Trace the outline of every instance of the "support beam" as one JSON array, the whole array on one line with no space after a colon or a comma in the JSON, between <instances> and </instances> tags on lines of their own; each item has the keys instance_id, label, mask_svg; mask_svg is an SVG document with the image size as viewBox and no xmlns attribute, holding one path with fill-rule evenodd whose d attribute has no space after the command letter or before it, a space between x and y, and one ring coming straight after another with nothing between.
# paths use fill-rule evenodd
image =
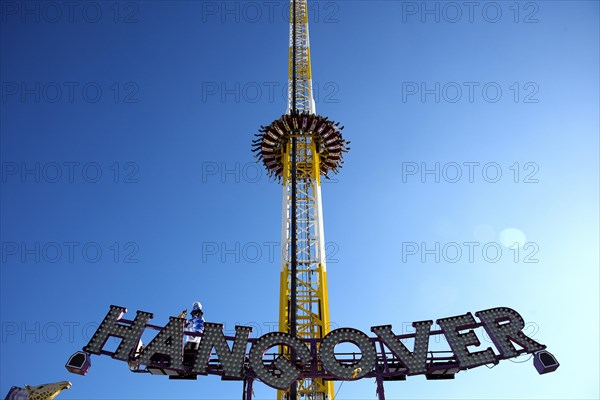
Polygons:
<instances>
[{"instance_id":1,"label":"support beam","mask_svg":"<svg viewBox=\"0 0 600 400\"><path fill-rule=\"evenodd\" d=\"M378 373L376 378L377 390L376 392L378 397L378 400L385 400L385 395L384 390L383 379L379 373Z\"/></svg>"}]
</instances>

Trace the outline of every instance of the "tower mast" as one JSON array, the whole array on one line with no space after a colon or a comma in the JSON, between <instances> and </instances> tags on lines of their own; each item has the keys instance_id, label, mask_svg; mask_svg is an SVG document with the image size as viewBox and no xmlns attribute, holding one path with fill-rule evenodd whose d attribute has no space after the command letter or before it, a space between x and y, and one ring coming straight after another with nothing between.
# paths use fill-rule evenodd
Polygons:
<instances>
[{"instance_id":1,"label":"tower mast","mask_svg":"<svg viewBox=\"0 0 600 400\"><path fill-rule=\"evenodd\" d=\"M307 0L290 0L290 28L288 106L286 114L261 130L254 142L254 151L272 176L276 176L283 185L282 240L282 253L280 279L279 330L304 339L321 339L330 331L330 326L322 203L321 196L321 178L341 168L343 154L349 149L341 134L342 127L327 118L317 115L313 96ZM289 391L278 391L278 400L295 400L299 398L309 400L333 400L334 394L333 382L320 379L301 378ZM294 360L296 355L285 353Z\"/></svg>"},{"instance_id":2,"label":"tower mast","mask_svg":"<svg viewBox=\"0 0 600 400\"><path fill-rule=\"evenodd\" d=\"M290 161L290 179L284 181L283 194L283 219L282 234L283 250L281 263L279 329L302 338L321 338L330 331L328 295L326 272L320 181L320 170L312 151L313 143L309 136L293 137ZM308 8L306 0L292 0L290 6L290 34L288 102L288 113L299 113L316 114L316 109L313 95L308 20ZM278 391L278 399L288 398L294 400L298 395L304 398L318 400L333 399L333 382L324 382L320 380L303 379L287 393Z\"/></svg>"}]
</instances>

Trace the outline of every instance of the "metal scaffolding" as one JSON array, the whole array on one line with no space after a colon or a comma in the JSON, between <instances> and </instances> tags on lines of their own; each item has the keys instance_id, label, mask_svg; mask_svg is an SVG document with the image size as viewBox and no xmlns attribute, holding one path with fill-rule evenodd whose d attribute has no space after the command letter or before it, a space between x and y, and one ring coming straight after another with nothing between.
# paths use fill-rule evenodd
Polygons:
<instances>
[{"instance_id":1,"label":"metal scaffolding","mask_svg":"<svg viewBox=\"0 0 600 400\"><path fill-rule=\"evenodd\" d=\"M330 330L328 295L327 285L321 196L319 160L312 135L300 129L293 133L283 155L283 179L282 256L281 265L279 327L280 331L289 332L301 338L323 338ZM312 89L312 80L308 23L308 7L306 1L297 0L290 3L290 37L289 60L288 114L306 113L315 115L316 110ZM278 391L278 399L293 399L297 396L313 400L333 399L333 382L325 382L321 379L302 379L288 392Z\"/></svg>"}]
</instances>

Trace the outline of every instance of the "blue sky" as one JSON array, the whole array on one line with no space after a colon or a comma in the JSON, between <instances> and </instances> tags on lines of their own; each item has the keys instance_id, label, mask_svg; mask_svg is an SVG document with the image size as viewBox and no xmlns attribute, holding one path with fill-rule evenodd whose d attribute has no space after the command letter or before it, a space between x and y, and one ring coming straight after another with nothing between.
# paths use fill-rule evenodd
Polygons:
<instances>
[{"instance_id":1,"label":"blue sky","mask_svg":"<svg viewBox=\"0 0 600 400\"><path fill-rule=\"evenodd\" d=\"M63 367L70 354L84 346L111 304L152 312L158 325L200 299L208 321L255 326L258 336L277 322L281 188L258 171L249 148L255 131L285 112L288 30L284 2L157 1L48 3L4 1L0 8L1 152L2 162L1 225L2 234L0 396L12 386L69 379L74 385L61 399L239 399L241 385L206 376L192 383L129 374L126 364L97 356L87 377L71 375ZM411 321L440 318L500 306L515 308L526 319L528 332L557 356L562 365L556 373L539 376L529 361L459 373L454 381L428 382L422 376L386 385L387 398L454 399L593 399L599 397L598 131L599 9L596 1L478 2L471 10L461 2L325 1L314 3L310 24L317 111L343 123L352 147L341 174L323 186L331 316L334 326L350 326L368 332L370 326L390 324L399 332ZM338 399L374 399L374 381L346 382L339 390ZM274 391L258 383L257 398L273 398ZM465 243L475 243L472 259Z\"/></svg>"}]
</instances>

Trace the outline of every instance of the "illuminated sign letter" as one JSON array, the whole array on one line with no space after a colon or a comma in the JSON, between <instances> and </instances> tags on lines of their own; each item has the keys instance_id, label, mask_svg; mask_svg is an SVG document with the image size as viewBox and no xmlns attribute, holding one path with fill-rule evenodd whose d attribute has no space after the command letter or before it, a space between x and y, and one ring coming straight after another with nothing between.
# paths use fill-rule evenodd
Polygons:
<instances>
[{"instance_id":1,"label":"illuminated sign letter","mask_svg":"<svg viewBox=\"0 0 600 400\"><path fill-rule=\"evenodd\" d=\"M332 331L323 338L320 349L320 355L324 368L337 377L344 379L357 379L361 378L367 374L374 368L376 360L376 351L373 344L367 335L358 330L349 328L341 328ZM343 342L349 342L354 344L360 349L362 356L359 362L351 364L341 363L335 356L334 352L336 345Z\"/></svg>"},{"instance_id":2,"label":"illuminated sign letter","mask_svg":"<svg viewBox=\"0 0 600 400\"><path fill-rule=\"evenodd\" d=\"M110 306L110 310L87 345L83 349L83 351L94 354L101 354L101 351L108 338L111 336L123 338L112 358L128 362L131 351L136 348L143 332L148 321L153 318L153 314L141 311L137 311L136 317L131 327L119 322L122 315L127 311L126 308L117 306Z\"/></svg>"},{"instance_id":3,"label":"illuminated sign letter","mask_svg":"<svg viewBox=\"0 0 600 400\"><path fill-rule=\"evenodd\" d=\"M434 321L427 321L413 322L412 326L416 329L413 352L410 352L402 342L394 336L391 325L372 327L371 331L375 333L382 341L403 364L408 370L408 375L415 375L427 372L427 354L428 350L430 327Z\"/></svg>"},{"instance_id":4,"label":"illuminated sign letter","mask_svg":"<svg viewBox=\"0 0 600 400\"><path fill-rule=\"evenodd\" d=\"M150 365L152 357L156 354L164 355L170 357L170 368L181 370L184 368L182 363L183 349L183 335L185 319L182 318L170 317L170 321L142 351L137 361L143 365Z\"/></svg>"},{"instance_id":5,"label":"illuminated sign letter","mask_svg":"<svg viewBox=\"0 0 600 400\"><path fill-rule=\"evenodd\" d=\"M518 355L516 350L511 340L523 347L529 353L533 353L545 349L545 346L537 342L525 335L522 331L525 327L525 323L522 317L516 311L509 308L495 308L477 312L474 314L482 320L485 329L502 356L507 357L513 357Z\"/></svg>"},{"instance_id":6,"label":"illuminated sign letter","mask_svg":"<svg viewBox=\"0 0 600 400\"><path fill-rule=\"evenodd\" d=\"M284 390L289 388L291 384L295 382L300 375L300 371L289 361L282 356L278 357L272 365L280 372L277 375L272 369L268 369L263 362L263 355L269 349L277 345L285 345L290 347L295 351L297 356L304 364L309 362L311 358L310 352L307 348L298 338L294 337L287 333L279 332L272 332L261 337L255 342L254 342L250 351L250 364L254 372L263 383L275 388Z\"/></svg>"},{"instance_id":7,"label":"illuminated sign letter","mask_svg":"<svg viewBox=\"0 0 600 400\"><path fill-rule=\"evenodd\" d=\"M231 351L223 333L223 324L206 323L193 370L196 373L206 375L207 366L213 348L215 348L225 377L241 378L243 365L247 343L249 335L252 330L252 327L236 326L236 335Z\"/></svg>"},{"instance_id":8,"label":"illuminated sign letter","mask_svg":"<svg viewBox=\"0 0 600 400\"><path fill-rule=\"evenodd\" d=\"M467 326L475 325L476 322L470 312L464 315L446 318L437 320L437 324L441 327L448 342L461 367L467 368L492 363L497 364L496 356L491 348L478 352L472 353L466 348L469 346L479 346L480 342L475 333L472 329L462 335L458 330L463 330Z\"/></svg>"}]
</instances>

